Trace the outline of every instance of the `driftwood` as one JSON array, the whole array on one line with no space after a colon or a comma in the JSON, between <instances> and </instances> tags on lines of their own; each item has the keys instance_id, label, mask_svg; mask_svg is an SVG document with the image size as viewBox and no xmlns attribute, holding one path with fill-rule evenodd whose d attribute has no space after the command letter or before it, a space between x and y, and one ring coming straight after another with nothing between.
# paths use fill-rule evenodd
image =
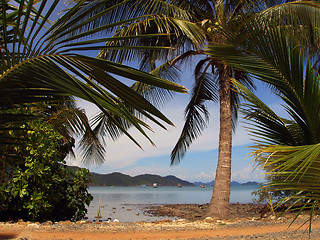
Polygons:
<instances>
[{"instance_id":1,"label":"driftwood","mask_svg":"<svg viewBox=\"0 0 320 240\"><path fill-rule=\"evenodd\" d=\"M270 209L270 208L268 204L265 204L261 211L258 213L260 213L260 217L263 218L267 217L266 216L266 214Z\"/></svg>"}]
</instances>

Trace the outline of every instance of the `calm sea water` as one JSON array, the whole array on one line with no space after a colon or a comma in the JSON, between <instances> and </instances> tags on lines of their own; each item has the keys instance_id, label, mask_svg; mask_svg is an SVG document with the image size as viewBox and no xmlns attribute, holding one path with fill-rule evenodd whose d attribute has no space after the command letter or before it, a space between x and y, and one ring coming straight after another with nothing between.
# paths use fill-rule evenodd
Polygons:
<instances>
[{"instance_id":1,"label":"calm sea water","mask_svg":"<svg viewBox=\"0 0 320 240\"><path fill-rule=\"evenodd\" d=\"M178 204L190 204L194 203L199 204L204 204L209 202L211 198L213 187L202 188L194 186L186 187L184 186L180 188L174 187L160 187L156 188L148 187L144 188L140 187L89 187L89 193L93 195L94 198L88 209L87 215L90 220L94 220L99 208L99 199L100 201L100 210L103 220L110 218L113 220L117 219L122 222L145 221L152 221L162 219L158 217L153 217L144 215L141 209L147 205ZM253 191L257 190L257 186L250 186L240 185L240 186L231 186L231 203L249 203L253 201L254 197L252 194Z\"/></svg>"}]
</instances>

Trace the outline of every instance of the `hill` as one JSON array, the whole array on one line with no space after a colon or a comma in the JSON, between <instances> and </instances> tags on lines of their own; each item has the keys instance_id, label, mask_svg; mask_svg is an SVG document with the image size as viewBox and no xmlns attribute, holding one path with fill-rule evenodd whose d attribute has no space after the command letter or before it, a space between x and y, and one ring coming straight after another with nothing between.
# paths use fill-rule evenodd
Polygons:
<instances>
[{"instance_id":1,"label":"hill","mask_svg":"<svg viewBox=\"0 0 320 240\"><path fill-rule=\"evenodd\" d=\"M92 172L91 175L92 183L91 181L90 185L95 186L139 186L144 184L148 186L150 186L154 183L156 183L161 186L178 186L176 185L180 184L183 186L193 186L193 184L187 181L182 180L174 176L167 176L163 177L158 175L146 174L140 175L133 177L117 172L116 172L109 174L99 174Z\"/></svg>"},{"instance_id":2,"label":"hill","mask_svg":"<svg viewBox=\"0 0 320 240\"><path fill-rule=\"evenodd\" d=\"M176 177L171 175L163 177L158 175L144 174L133 177L117 172L109 174L99 174L92 172L91 175L92 182L89 184L92 186L139 186L144 184L150 187L154 182L161 186L176 186L179 184L183 186L201 186L199 185L214 186L214 181L206 183L199 182L191 183L187 181L182 180ZM236 181L232 181L230 186L249 185L257 185L260 183L252 182L240 183Z\"/></svg>"},{"instance_id":3,"label":"hill","mask_svg":"<svg viewBox=\"0 0 320 240\"><path fill-rule=\"evenodd\" d=\"M109 174L99 174L91 171L91 178L92 182L88 186L140 186L144 184L150 187L154 182L161 186L176 186L179 184L183 186L193 186L193 184L187 181L182 180L176 177L171 175L163 177L158 175L146 174L140 175L133 177L117 172ZM74 172L78 169L78 167L72 166L67 167Z\"/></svg>"}]
</instances>

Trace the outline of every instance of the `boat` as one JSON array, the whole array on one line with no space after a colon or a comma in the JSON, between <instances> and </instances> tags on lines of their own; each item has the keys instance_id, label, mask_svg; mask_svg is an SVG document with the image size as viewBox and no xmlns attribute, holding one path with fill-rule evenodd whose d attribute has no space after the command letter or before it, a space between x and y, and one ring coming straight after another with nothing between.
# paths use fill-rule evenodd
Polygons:
<instances>
[{"instance_id":1,"label":"boat","mask_svg":"<svg viewBox=\"0 0 320 240\"><path fill-rule=\"evenodd\" d=\"M142 184L141 186L142 188L146 188L146 184Z\"/></svg>"},{"instance_id":2,"label":"boat","mask_svg":"<svg viewBox=\"0 0 320 240\"><path fill-rule=\"evenodd\" d=\"M200 188L206 188L206 185L200 185Z\"/></svg>"},{"instance_id":3,"label":"boat","mask_svg":"<svg viewBox=\"0 0 320 240\"><path fill-rule=\"evenodd\" d=\"M181 184L177 184L177 187L180 188L183 186Z\"/></svg>"},{"instance_id":4,"label":"boat","mask_svg":"<svg viewBox=\"0 0 320 240\"><path fill-rule=\"evenodd\" d=\"M158 184L157 183L153 183L153 188L157 188L158 186Z\"/></svg>"}]
</instances>

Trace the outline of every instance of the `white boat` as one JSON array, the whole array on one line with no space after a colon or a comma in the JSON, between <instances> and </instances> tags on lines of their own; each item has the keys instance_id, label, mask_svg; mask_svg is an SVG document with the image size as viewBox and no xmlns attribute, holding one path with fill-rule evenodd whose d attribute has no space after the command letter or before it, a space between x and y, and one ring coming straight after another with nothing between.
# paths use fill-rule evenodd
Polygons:
<instances>
[{"instance_id":1,"label":"white boat","mask_svg":"<svg viewBox=\"0 0 320 240\"><path fill-rule=\"evenodd\" d=\"M153 183L153 188L157 188L158 186L158 184L157 183Z\"/></svg>"}]
</instances>

